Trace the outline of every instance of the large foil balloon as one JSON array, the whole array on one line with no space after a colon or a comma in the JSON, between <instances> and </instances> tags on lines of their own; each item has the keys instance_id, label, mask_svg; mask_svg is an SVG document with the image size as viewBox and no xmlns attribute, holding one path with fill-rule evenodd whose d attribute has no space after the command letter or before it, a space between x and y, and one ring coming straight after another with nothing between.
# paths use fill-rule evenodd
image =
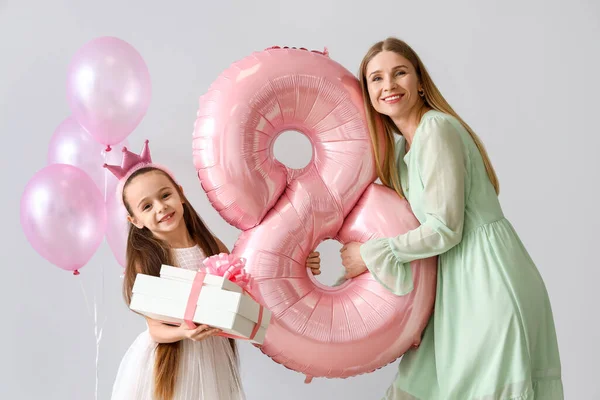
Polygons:
<instances>
[{"instance_id":1,"label":"large foil balloon","mask_svg":"<svg viewBox=\"0 0 600 400\"><path fill-rule=\"evenodd\" d=\"M323 53L301 49L271 48L242 59L221 74L201 99L194 131L193 154L200 181L210 200L225 220L243 230L233 250L234 255L247 258L246 269L254 279L251 290L260 302L274 313L262 350L275 361L306 375L308 381L313 377L347 377L375 370L395 360L412 346L418 346L434 304L436 276L436 257L411 263L414 290L403 296L395 296L367 273L333 288L319 284L305 268L307 255L326 239L334 238L343 243L399 235L419 226L407 203L389 189L373 183L376 173L359 83L351 73ZM287 130L300 131L309 138L313 146L313 159L304 169L289 169L274 158L273 145L278 135Z\"/></svg>"}]
</instances>

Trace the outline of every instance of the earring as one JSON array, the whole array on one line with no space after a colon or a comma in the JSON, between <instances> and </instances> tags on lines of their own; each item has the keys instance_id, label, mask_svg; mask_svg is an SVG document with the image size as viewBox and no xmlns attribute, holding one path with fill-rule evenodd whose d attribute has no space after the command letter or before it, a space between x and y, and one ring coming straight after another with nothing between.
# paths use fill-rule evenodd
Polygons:
<instances>
[{"instance_id":1,"label":"earring","mask_svg":"<svg viewBox=\"0 0 600 400\"><path fill-rule=\"evenodd\" d=\"M424 97L425 94L423 89L420 89L418 92L418 93L420 97Z\"/></svg>"}]
</instances>

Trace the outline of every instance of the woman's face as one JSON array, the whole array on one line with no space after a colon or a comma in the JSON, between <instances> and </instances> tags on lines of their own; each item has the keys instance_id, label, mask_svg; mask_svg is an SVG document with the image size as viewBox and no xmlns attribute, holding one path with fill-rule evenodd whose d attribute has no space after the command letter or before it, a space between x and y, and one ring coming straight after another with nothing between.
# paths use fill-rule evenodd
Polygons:
<instances>
[{"instance_id":1,"label":"woman's face","mask_svg":"<svg viewBox=\"0 0 600 400\"><path fill-rule=\"evenodd\" d=\"M374 57L367 65L365 74L371 103L376 111L380 113L388 116L393 120L406 118L415 107L420 104L422 100L419 95L420 83L414 67L406 58L392 51L382 51Z\"/></svg>"}]
</instances>

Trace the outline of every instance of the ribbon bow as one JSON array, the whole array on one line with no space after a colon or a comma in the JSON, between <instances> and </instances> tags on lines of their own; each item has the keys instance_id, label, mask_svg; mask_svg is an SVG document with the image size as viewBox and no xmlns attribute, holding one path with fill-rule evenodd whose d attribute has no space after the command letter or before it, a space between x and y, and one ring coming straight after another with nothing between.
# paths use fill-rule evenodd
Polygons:
<instances>
[{"instance_id":1,"label":"ribbon bow","mask_svg":"<svg viewBox=\"0 0 600 400\"><path fill-rule=\"evenodd\" d=\"M239 258L227 253L221 253L207 258L203 262L207 273L212 275L221 276L229 280L244 289L250 286L251 278L249 274L244 269L246 260L243 258Z\"/></svg>"}]
</instances>

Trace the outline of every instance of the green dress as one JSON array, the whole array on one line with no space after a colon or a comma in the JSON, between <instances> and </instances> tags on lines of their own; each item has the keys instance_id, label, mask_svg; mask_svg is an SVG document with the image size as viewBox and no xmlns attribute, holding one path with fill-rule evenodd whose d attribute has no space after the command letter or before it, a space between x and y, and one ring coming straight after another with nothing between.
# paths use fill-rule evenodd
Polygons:
<instances>
[{"instance_id":1,"label":"green dress","mask_svg":"<svg viewBox=\"0 0 600 400\"><path fill-rule=\"evenodd\" d=\"M560 358L552 312L546 288L536 267L512 226L504 216L494 189L488 178L481 155L466 129L453 117L437 111L429 111L423 117L416 131L411 148L407 154L403 137L398 143L398 164L404 193L422 226L399 237L370 240L361 246L360 252L370 272L384 286L398 295L406 294L411 286L410 261L438 255L438 277L435 310L425 331L419 348L406 353L401 360L396 378L383 398L391 400L550 400L563 399Z\"/></svg>"}]
</instances>

